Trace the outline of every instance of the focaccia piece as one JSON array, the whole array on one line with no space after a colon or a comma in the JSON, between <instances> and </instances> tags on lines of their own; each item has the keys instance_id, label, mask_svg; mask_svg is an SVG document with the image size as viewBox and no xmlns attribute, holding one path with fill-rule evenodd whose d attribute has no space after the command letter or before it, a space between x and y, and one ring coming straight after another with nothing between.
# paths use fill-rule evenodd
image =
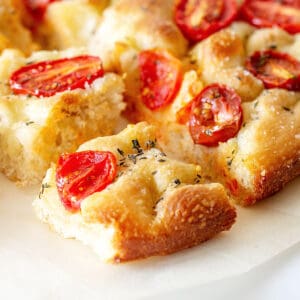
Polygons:
<instances>
[{"instance_id":1,"label":"focaccia piece","mask_svg":"<svg viewBox=\"0 0 300 300\"><path fill-rule=\"evenodd\" d=\"M201 170L199 166L169 159L158 148L154 148L156 139L155 134L156 129L143 123L135 125L130 125L123 131L117 135L108 137L101 137L90 141L79 147L78 151L95 150L110 151L117 157L118 163L117 175L114 181L103 190L92 194L81 201L81 210L74 212L67 211L60 200L55 181L56 175L56 166L52 166L47 172L40 194L33 204L38 217L66 238L75 238L92 247L103 261L120 262L143 258L155 255L164 255L194 246L213 237L217 233L230 229L235 220L236 214L222 185L215 183L201 183Z\"/></svg>"},{"instance_id":2,"label":"focaccia piece","mask_svg":"<svg viewBox=\"0 0 300 300\"><path fill-rule=\"evenodd\" d=\"M160 139L163 145L164 151L174 157L195 163L204 161L203 170L206 176L224 184L238 203L245 206L251 205L273 194L281 189L289 182L300 174L300 94L280 89L271 89L263 92L255 101L243 103L243 124L237 136L215 147L209 147L194 144L187 126L174 123L169 123L165 130L160 130ZM168 134L164 133L168 130Z\"/></svg>"},{"instance_id":3,"label":"focaccia piece","mask_svg":"<svg viewBox=\"0 0 300 300\"><path fill-rule=\"evenodd\" d=\"M29 62L34 62L75 56L81 54L82 51L69 50L64 52L51 52L43 51L34 53L31 57L26 58L16 51L7 50L0 58L1 63L0 70L1 85L0 90L0 150L1 154L0 165L0 170L11 179L23 185L40 183L51 161L56 161L59 154L66 151L75 151L81 143L97 136L108 135L113 133L119 121L120 113L125 107L122 94L124 89L123 82L120 76L112 73L105 73L103 77L97 79L91 84L82 89L67 90L48 97L39 98L34 96L20 95L14 95L10 89L8 82L10 73Z\"/></svg>"},{"instance_id":4,"label":"focaccia piece","mask_svg":"<svg viewBox=\"0 0 300 300\"><path fill-rule=\"evenodd\" d=\"M118 51L115 49L116 43L124 43L134 48L140 49L164 48L170 51L176 56L181 57L185 54L188 44L173 20L173 8L174 0L168 0L162 1L154 0L122 0L113 2L113 5L106 9L103 14L103 19L89 45L90 52L102 56L106 67L112 67L118 60Z\"/></svg>"},{"instance_id":5,"label":"focaccia piece","mask_svg":"<svg viewBox=\"0 0 300 300\"><path fill-rule=\"evenodd\" d=\"M227 185L237 200L243 205L250 205L273 194L279 190L294 178L300 175L300 94L280 89L265 90L253 103L243 103L244 123L237 137L226 143L220 144L218 151L218 171L224 176L223 183Z\"/></svg>"}]
</instances>

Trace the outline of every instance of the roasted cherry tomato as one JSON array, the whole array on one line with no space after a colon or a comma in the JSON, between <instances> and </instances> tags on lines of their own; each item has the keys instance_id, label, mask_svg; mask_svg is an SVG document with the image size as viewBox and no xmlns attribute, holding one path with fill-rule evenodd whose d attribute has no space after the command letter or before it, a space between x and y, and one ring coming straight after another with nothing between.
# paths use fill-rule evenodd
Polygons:
<instances>
[{"instance_id":1,"label":"roasted cherry tomato","mask_svg":"<svg viewBox=\"0 0 300 300\"><path fill-rule=\"evenodd\" d=\"M175 8L175 21L178 26L186 38L193 42L201 41L210 35L227 26L236 18L238 10L237 4L235 0L179 0Z\"/></svg>"},{"instance_id":2,"label":"roasted cherry tomato","mask_svg":"<svg viewBox=\"0 0 300 300\"><path fill-rule=\"evenodd\" d=\"M180 87L182 80L181 62L166 51L164 50L148 50L140 52L138 59L140 72L141 86L141 98L146 107L152 110L155 110L166 106L173 101Z\"/></svg>"},{"instance_id":3,"label":"roasted cherry tomato","mask_svg":"<svg viewBox=\"0 0 300 300\"><path fill-rule=\"evenodd\" d=\"M255 52L246 62L246 68L258 78L263 81L266 88L283 88L289 90L300 91L300 62L295 59L287 54L278 52L271 50L266 51L261 51Z\"/></svg>"},{"instance_id":4,"label":"roasted cherry tomato","mask_svg":"<svg viewBox=\"0 0 300 300\"><path fill-rule=\"evenodd\" d=\"M67 90L72 90L78 88L84 88L86 84L90 84L97 78L103 76L104 72L103 73L102 63L99 57L84 55L75 57L61 59L50 61L45 61L28 65L19 69L12 74L10 78L10 84L11 88L15 94L21 94L32 95L40 97L43 96L48 97L60 92Z\"/></svg>"},{"instance_id":5,"label":"roasted cherry tomato","mask_svg":"<svg viewBox=\"0 0 300 300\"><path fill-rule=\"evenodd\" d=\"M216 146L220 142L224 142L236 135L240 128L242 121L242 116L241 99L235 91L225 86L217 84L212 84L203 89L194 99L178 112L177 117L179 123L188 124L191 136L195 144L201 144L207 146Z\"/></svg>"},{"instance_id":6,"label":"roasted cherry tomato","mask_svg":"<svg viewBox=\"0 0 300 300\"><path fill-rule=\"evenodd\" d=\"M300 32L300 0L280 0L282 1L274 0L246 0L241 8L241 15L243 19L255 26L260 28L263 27L267 27L278 26L282 28L291 33L296 33Z\"/></svg>"},{"instance_id":7,"label":"roasted cherry tomato","mask_svg":"<svg viewBox=\"0 0 300 300\"><path fill-rule=\"evenodd\" d=\"M33 18L36 21L40 22L42 21L46 11L49 4L53 2L60 1L58 0L24 0L24 5L26 9Z\"/></svg>"},{"instance_id":8,"label":"roasted cherry tomato","mask_svg":"<svg viewBox=\"0 0 300 300\"><path fill-rule=\"evenodd\" d=\"M59 159L57 164L56 183L57 189L61 200L66 209L70 211L75 211L79 210L83 199L96 192L103 190L108 185L113 182L116 176L117 165L116 158L111 152L97 151L84 151L82 152L77 152L69 154L62 154Z\"/></svg>"}]
</instances>

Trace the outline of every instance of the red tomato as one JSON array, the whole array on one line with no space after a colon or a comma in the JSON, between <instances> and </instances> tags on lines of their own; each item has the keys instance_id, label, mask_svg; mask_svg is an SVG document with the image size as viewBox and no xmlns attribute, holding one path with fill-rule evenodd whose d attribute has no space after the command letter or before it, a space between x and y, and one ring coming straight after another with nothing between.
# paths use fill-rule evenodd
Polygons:
<instances>
[{"instance_id":1,"label":"red tomato","mask_svg":"<svg viewBox=\"0 0 300 300\"><path fill-rule=\"evenodd\" d=\"M40 22L42 21L46 11L49 4L53 2L60 1L58 0L24 0L24 5L27 10L34 19L36 21Z\"/></svg>"},{"instance_id":2,"label":"red tomato","mask_svg":"<svg viewBox=\"0 0 300 300\"><path fill-rule=\"evenodd\" d=\"M188 124L191 136L195 144L201 144L207 146L216 146L220 142L224 142L236 135L240 128L242 121L242 116L241 99L235 91L225 86L217 84L212 84L203 89L189 104L178 112L177 116L178 122Z\"/></svg>"},{"instance_id":3,"label":"red tomato","mask_svg":"<svg viewBox=\"0 0 300 300\"><path fill-rule=\"evenodd\" d=\"M296 33L300 32L300 0L280 0L282 1L274 0L246 0L241 8L241 15L243 19L255 26L260 27L258 28L265 27L279 26L282 28L291 33Z\"/></svg>"},{"instance_id":4,"label":"red tomato","mask_svg":"<svg viewBox=\"0 0 300 300\"><path fill-rule=\"evenodd\" d=\"M57 189L61 200L66 209L70 211L75 211L79 210L83 199L96 192L103 190L108 185L113 182L116 176L117 164L116 157L111 152L97 151L84 151L82 152L77 152L69 154L62 154L59 159L57 164L56 183Z\"/></svg>"},{"instance_id":5,"label":"red tomato","mask_svg":"<svg viewBox=\"0 0 300 300\"><path fill-rule=\"evenodd\" d=\"M266 88L283 88L289 90L300 91L300 62L295 59L287 54L278 52L271 50L267 50L265 51L259 51L255 52L252 56L247 59L246 64L246 68L258 78L263 81Z\"/></svg>"},{"instance_id":6,"label":"red tomato","mask_svg":"<svg viewBox=\"0 0 300 300\"><path fill-rule=\"evenodd\" d=\"M141 86L141 98L146 107L152 110L156 110L166 106L173 101L180 87L182 80L181 62L166 51L164 50L147 50L140 53L138 59L140 72Z\"/></svg>"},{"instance_id":7,"label":"red tomato","mask_svg":"<svg viewBox=\"0 0 300 300\"><path fill-rule=\"evenodd\" d=\"M15 94L21 94L32 95L40 97L43 96L48 97L60 92L67 90L72 90L78 88L84 88L86 83L89 84L93 82L96 78L103 76L104 72L103 73L102 63L99 57L89 56L87 55L77 56L78 57L60 59L51 61L45 61L28 65L19 69L12 74L10 78L10 84L11 88Z\"/></svg>"},{"instance_id":8,"label":"red tomato","mask_svg":"<svg viewBox=\"0 0 300 300\"><path fill-rule=\"evenodd\" d=\"M235 0L179 0L175 8L175 21L178 26L186 38L193 42L201 41L210 35L229 25L237 16L238 8L237 4Z\"/></svg>"}]
</instances>

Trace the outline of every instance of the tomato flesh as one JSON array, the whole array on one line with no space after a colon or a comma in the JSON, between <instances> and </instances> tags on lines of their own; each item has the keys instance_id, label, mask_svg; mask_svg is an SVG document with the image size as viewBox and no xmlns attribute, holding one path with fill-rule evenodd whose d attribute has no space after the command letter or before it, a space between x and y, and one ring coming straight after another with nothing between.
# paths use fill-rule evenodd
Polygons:
<instances>
[{"instance_id":1,"label":"tomato flesh","mask_svg":"<svg viewBox=\"0 0 300 300\"><path fill-rule=\"evenodd\" d=\"M233 0L211 0L213 1L205 0L179 0L175 8L175 21L178 26L186 38L191 41L194 42L200 41L217 31L227 26L236 18L238 10L237 3Z\"/></svg>"},{"instance_id":2,"label":"tomato flesh","mask_svg":"<svg viewBox=\"0 0 300 300\"><path fill-rule=\"evenodd\" d=\"M203 89L194 99L178 112L177 117L178 122L189 126L189 130L192 138L195 144L201 144L207 146L217 146L219 142L224 142L236 135L240 128L242 121L242 116L241 99L235 91L225 86L217 84L212 84Z\"/></svg>"},{"instance_id":3,"label":"tomato flesh","mask_svg":"<svg viewBox=\"0 0 300 300\"><path fill-rule=\"evenodd\" d=\"M273 0L246 0L241 8L241 15L243 19L255 26L260 28L265 27L279 26L290 33L296 33L300 32L300 0L283 0L279 1Z\"/></svg>"},{"instance_id":4,"label":"tomato flesh","mask_svg":"<svg viewBox=\"0 0 300 300\"><path fill-rule=\"evenodd\" d=\"M113 182L116 176L117 164L116 157L111 152L99 151L84 151L68 154L62 154L59 159L57 164L56 183L57 189L61 200L64 206L67 210L75 212L80 210L81 203L85 198L94 193L102 190L111 183Z\"/></svg>"},{"instance_id":5,"label":"tomato flesh","mask_svg":"<svg viewBox=\"0 0 300 300\"><path fill-rule=\"evenodd\" d=\"M26 9L36 22L41 22L43 19L47 9L50 4L50 3L60 1L58 0L24 0L24 5Z\"/></svg>"},{"instance_id":6,"label":"tomato flesh","mask_svg":"<svg viewBox=\"0 0 300 300\"><path fill-rule=\"evenodd\" d=\"M255 52L252 56L247 59L246 63L246 67L253 75L262 80L266 88L283 88L289 90L300 91L300 62L295 59L287 54L271 50L267 50L265 51L259 51Z\"/></svg>"},{"instance_id":7,"label":"tomato flesh","mask_svg":"<svg viewBox=\"0 0 300 300\"><path fill-rule=\"evenodd\" d=\"M72 90L78 88L83 89L86 84L91 84L96 79L103 76L104 72L102 67L102 63L99 57L93 56L83 55L78 57L60 59L51 61L45 61L28 65L19 69L12 74L10 78L10 84L11 88L15 94L22 94L31 95L39 97L48 97L60 92L67 90Z\"/></svg>"},{"instance_id":8,"label":"tomato flesh","mask_svg":"<svg viewBox=\"0 0 300 300\"><path fill-rule=\"evenodd\" d=\"M147 50L140 53L138 59L140 73L141 89L141 99L145 106L151 110L156 110L167 106L173 101L180 88L182 80L182 73L180 61L164 50Z\"/></svg>"}]
</instances>

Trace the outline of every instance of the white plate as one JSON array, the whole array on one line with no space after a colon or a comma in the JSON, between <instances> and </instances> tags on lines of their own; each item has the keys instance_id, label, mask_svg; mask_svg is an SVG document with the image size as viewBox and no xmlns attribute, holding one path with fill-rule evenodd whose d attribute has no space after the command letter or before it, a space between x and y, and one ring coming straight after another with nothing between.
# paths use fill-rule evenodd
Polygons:
<instances>
[{"instance_id":1,"label":"white plate","mask_svg":"<svg viewBox=\"0 0 300 300\"><path fill-rule=\"evenodd\" d=\"M38 188L21 190L17 188L1 175L0 180L0 283L1 299L137 299L156 295L165 298L186 297L198 299L201 294L219 299L225 292L229 293L227 286L242 292L234 283L239 283L243 287L250 286L252 290L262 280L268 284L268 277L272 275L273 262L257 267L296 244L300 241L300 177L276 195L251 208L238 210L238 221L231 231L192 249L165 257L159 257L116 266L103 264L91 250L77 241L63 239L37 220L31 206L31 202L38 192ZM290 258L283 254L274 260L276 266L282 264ZM296 258L300 270L299 254L290 250L291 259ZM284 271L278 269L277 273L285 275ZM234 275L234 279L223 279ZM232 291L230 295L239 296ZM253 295L252 291L245 296ZM289 283L284 276L283 281ZM260 272L258 278L255 272ZM244 274L251 269L250 273Z\"/></svg>"}]
</instances>

